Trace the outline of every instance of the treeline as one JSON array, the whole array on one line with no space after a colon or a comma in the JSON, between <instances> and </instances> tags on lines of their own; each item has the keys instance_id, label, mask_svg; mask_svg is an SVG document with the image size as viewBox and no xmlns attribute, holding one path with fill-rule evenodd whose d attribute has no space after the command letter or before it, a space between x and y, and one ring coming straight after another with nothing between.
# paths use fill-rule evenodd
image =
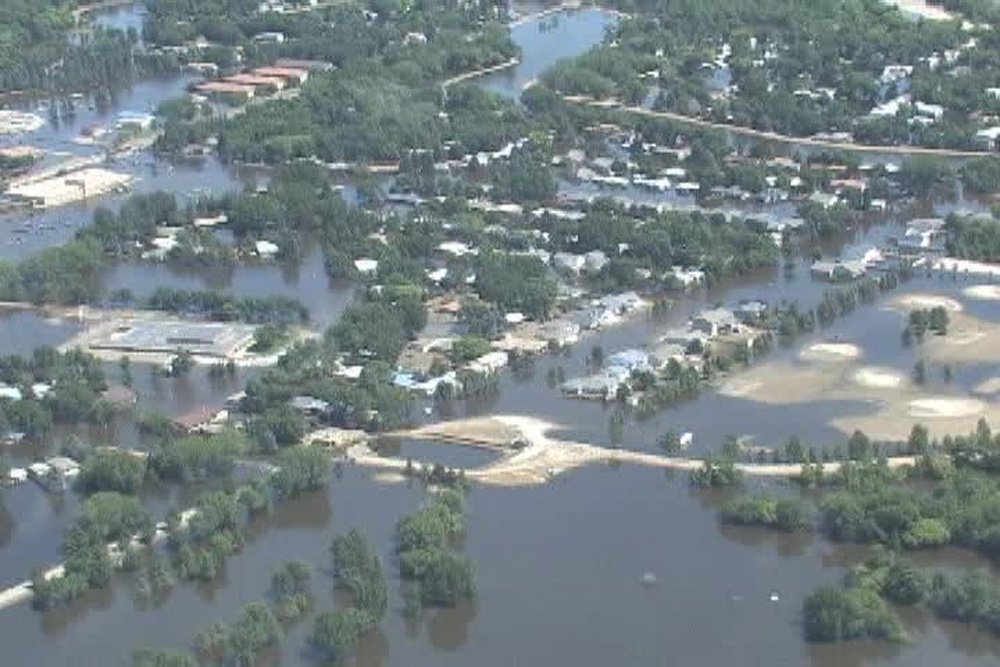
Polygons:
<instances>
[{"instance_id":1,"label":"treeline","mask_svg":"<svg viewBox=\"0 0 1000 667\"><path fill-rule=\"evenodd\" d=\"M976 216L964 216L952 214L947 217L947 227L948 237L946 248L948 254L955 257L972 260L990 262L1000 261L1000 222L991 218Z\"/></svg>"},{"instance_id":2,"label":"treeline","mask_svg":"<svg viewBox=\"0 0 1000 667\"><path fill-rule=\"evenodd\" d=\"M468 557L457 554L450 548L450 541L464 530L465 501L462 492L455 488L439 489L430 501L417 511L402 518L396 526L396 543L400 575L405 582L404 597L407 613L414 616L424 606L451 606L475 596L475 584L472 564Z\"/></svg>"},{"instance_id":3,"label":"treeline","mask_svg":"<svg viewBox=\"0 0 1000 667\"><path fill-rule=\"evenodd\" d=\"M160 594L170 589L178 579L204 581L213 579L221 573L227 558L243 547L243 531L251 517L267 512L278 502L324 486L329 480L331 466L327 453L320 448L301 446L283 450L277 461L278 469L264 479L251 481L228 490L209 492L200 496L193 509L185 513L171 512L166 521L168 557L166 563L156 551L144 551L156 535L152 521L134 495L100 489L116 487L132 493L139 490L139 471L132 454L99 452L93 462L85 462L81 483L90 494L80 514L67 531L63 547L65 571L63 575L48 577L40 569L32 577L35 607L49 609L63 604L88 590L108 587L117 557L122 568L136 572L136 591L144 597ZM174 454L183 460L184 470L200 469L205 474L222 475L232 466L232 452L201 454L186 446ZM164 479L181 479L178 460L166 458L155 449L148 459L151 470L159 471ZM195 443L212 447L213 439L207 438ZM118 548L110 551L108 542L118 541Z\"/></svg>"},{"instance_id":4,"label":"treeline","mask_svg":"<svg viewBox=\"0 0 1000 667\"><path fill-rule=\"evenodd\" d=\"M186 315L195 315L215 321L233 321L257 324L300 324L308 320L308 309L297 300L283 296L253 297L240 297L213 292L187 290L159 287L141 304L145 307L154 310Z\"/></svg>"},{"instance_id":5,"label":"treeline","mask_svg":"<svg viewBox=\"0 0 1000 667\"><path fill-rule=\"evenodd\" d=\"M331 546L333 572L339 589L346 591L350 595L351 605L333 611L319 614L314 621L314 627L309 639L310 645L328 659L341 662L356 644L361 637L378 626L384 618L388 610L388 589L380 558L373 551L359 530L353 529L345 535L335 537Z\"/></svg>"},{"instance_id":6,"label":"treeline","mask_svg":"<svg viewBox=\"0 0 1000 667\"><path fill-rule=\"evenodd\" d=\"M942 573L928 574L908 561L886 550L876 548L862 564L852 569L841 586L821 586L806 597L803 606L803 632L807 640L813 642L836 642L868 638L887 639L899 642L907 637L902 622L890 605L905 607L925 607L940 619L974 624L991 633L1000 634L1000 590L994 586L988 574L979 570L970 570L959 576L949 576Z\"/></svg>"}]
</instances>

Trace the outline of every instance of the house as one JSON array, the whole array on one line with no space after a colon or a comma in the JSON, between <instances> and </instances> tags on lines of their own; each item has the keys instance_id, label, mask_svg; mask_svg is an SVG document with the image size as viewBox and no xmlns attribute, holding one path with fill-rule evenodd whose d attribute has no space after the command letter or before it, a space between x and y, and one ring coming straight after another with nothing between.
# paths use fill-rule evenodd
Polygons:
<instances>
[{"instance_id":1,"label":"house","mask_svg":"<svg viewBox=\"0 0 1000 667\"><path fill-rule=\"evenodd\" d=\"M717 308L704 311L692 318L691 324L692 328L705 333L712 337L728 333L735 333L739 331L740 327L740 323L733 311L722 308Z\"/></svg>"},{"instance_id":2,"label":"house","mask_svg":"<svg viewBox=\"0 0 1000 667\"><path fill-rule=\"evenodd\" d=\"M148 113L126 112L119 113L116 123L116 128L120 130L132 130L147 131L152 127L155 117L153 114Z\"/></svg>"},{"instance_id":3,"label":"house","mask_svg":"<svg viewBox=\"0 0 1000 667\"><path fill-rule=\"evenodd\" d=\"M224 408L231 412L239 411L243 402L247 395L246 391L241 391L231 395L226 398L224 404Z\"/></svg>"},{"instance_id":4,"label":"house","mask_svg":"<svg viewBox=\"0 0 1000 667\"><path fill-rule=\"evenodd\" d=\"M331 404L327 401L306 395L298 395L291 398L288 403L291 408L309 417L322 417L329 413L331 409Z\"/></svg>"},{"instance_id":5,"label":"house","mask_svg":"<svg viewBox=\"0 0 1000 667\"><path fill-rule=\"evenodd\" d=\"M272 242L264 240L259 240L255 242L255 250L258 256L262 258L269 258L277 255L280 249L278 245Z\"/></svg>"},{"instance_id":6,"label":"house","mask_svg":"<svg viewBox=\"0 0 1000 667\"><path fill-rule=\"evenodd\" d=\"M945 220L938 218L927 218L925 219L915 219L910 221L902 238L898 239L898 244L901 249L916 251L935 249L941 248L945 239Z\"/></svg>"},{"instance_id":7,"label":"house","mask_svg":"<svg viewBox=\"0 0 1000 667\"><path fill-rule=\"evenodd\" d=\"M629 370L619 367L611 367L591 376L570 380L564 383L561 388L565 394L572 397L605 400L614 398L617 394L620 387L626 385L629 375Z\"/></svg>"},{"instance_id":8,"label":"house","mask_svg":"<svg viewBox=\"0 0 1000 667\"><path fill-rule=\"evenodd\" d=\"M208 406L200 406L184 414L174 418L172 421L175 427L182 432L187 433L195 433L206 432L211 430L218 414L216 410Z\"/></svg>"},{"instance_id":9,"label":"house","mask_svg":"<svg viewBox=\"0 0 1000 667\"><path fill-rule=\"evenodd\" d=\"M378 260L364 258L354 260L354 266L358 273L365 275L376 273L379 264Z\"/></svg>"},{"instance_id":10,"label":"house","mask_svg":"<svg viewBox=\"0 0 1000 667\"><path fill-rule=\"evenodd\" d=\"M975 143L980 147L987 150L997 150L998 146L998 140L1000 140L1000 126L994 126L976 132L974 139Z\"/></svg>"},{"instance_id":11,"label":"house","mask_svg":"<svg viewBox=\"0 0 1000 667\"><path fill-rule=\"evenodd\" d=\"M560 346L572 345L579 341L581 327L578 323L567 320L554 320L541 325L540 337L547 341L551 341Z\"/></svg>"},{"instance_id":12,"label":"house","mask_svg":"<svg viewBox=\"0 0 1000 667\"><path fill-rule=\"evenodd\" d=\"M257 89L253 86L234 83L220 80L221 81L211 81L199 84L194 88L199 92L204 94L210 98L223 103L235 105L244 104L254 97Z\"/></svg>"},{"instance_id":13,"label":"house","mask_svg":"<svg viewBox=\"0 0 1000 667\"><path fill-rule=\"evenodd\" d=\"M913 71L913 66L896 64L885 66L879 79L881 83L888 85L907 78L911 76Z\"/></svg>"},{"instance_id":14,"label":"house","mask_svg":"<svg viewBox=\"0 0 1000 667\"><path fill-rule=\"evenodd\" d=\"M744 324L753 324L758 323L768 310L768 306L765 302L758 300L751 300L741 302L734 311L735 316Z\"/></svg>"},{"instance_id":15,"label":"house","mask_svg":"<svg viewBox=\"0 0 1000 667\"><path fill-rule=\"evenodd\" d=\"M509 354L504 351L494 351L486 354L471 362L468 366L469 369L477 372L490 373L498 371L508 365L509 361Z\"/></svg>"},{"instance_id":16,"label":"house","mask_svg":"<svg viewBox=\"0 0 1000 667\"><path fill-rule=\"evenodd\" d=\"M836 205L840 202L839 196L832 193L814 192L808 196L808 201L819 205L824 209L828 209Z\"/></svg>"},{"instance_id":17,"label":"house","mask_svg":"<svg viewBox=\"0 0 1000 667\"><path fill-rule=\"evenodd\" d=\"M328 71L333 69L334 65L326 61L303 59L280 58L274 63L274 67L305 70L309 72L322 71Z\"/></svg>"},{"instance_id":18,"label":"house","mask_svg":"<svg viewBox=\"0 0 1000 667\"><path fill-rule=\"evenodd\" d=\"M693 346L703 346L708 340L708 334L700 330L688 326L669 329L660 336L659 342L663 344L672 345L677 345L686 351ZM667 356L660 354L661 358Z\"/></svg>"},{"instance_id":19,"label":"house","mask_svg":"<svg viewBox=\"0 0 1000 667\"><path fill-rule=\"evenodd\" d=\"M699 269L688 269L678 266L673 266L669 275L682 286L687 287L698 285L704 282L705 274L703 270Z\"/></svg>"},{"instance_id":20,"label":"house","mask_svg":"<svg viewBox=\"0 0 1000 667\"><path fill-rule=\"evenodd\" d=\"M588 318L587 329L594 330L600 329L609 326L613 326L621 323L622 319L621 315L617 312L607 309L597 309L590 312Z\"/></svg>"},{"instance_id":21,"label":"house","mask_svg":"<svg viewBox=\"0 0 1000 667\"><path fill-rule=\"evenodd\" d=\"M605 296L598 300L598 304L604 309L617 314L624 314L636 311L640 309L645 305L645 301L634 291L629 291L618 294Z\"/></svg>"},{"instance_id":22,"label":"house","mask_svg":"<svg viewBox=\"0 0 1000 667\"><path fill-rule=\"evenodd\" d=\"M445 241L438 245L437 249L442 252L455 257L461 257L467 255L478 255L478 249L470 247L468 244L456 241Z\"/></svg>"},{"instance_id":23,"label":"house","mask_svg":"<svg viewBox=\"0 0 1000 667\"><path fill-rule=\"evenodd\" d=\"M427 279L438 286L448 275L448 270L445 266L440 268L426 271Z\"/></svg>"},{"instance_id":24,"label":"house","mask_svg":"<svg viewBox=\"0 0 1000 667\"><path fill-rule=\"evenodd\" d=\"M20 401L23 397L23 393L19 388L0 382L0 399L7 399L13 401Z\"/></svg>"},{"instance_id":25,"label":"house","mask_svg":"<svg viewBox=\"0 0 1000 667\"><path fill-rule=\"evenodd\" d=\"M611 368L617 367L626 369L631 372L637 370L644 371L651 370L653 365L648 354L642 350L636 349L629 349L614 353L606 358L605 363L606 367Z\"/></svg>"},{"instance_id":26,"label":"house","mask_svg":"<svg viewBox=\"0 0 1000 667\"><path fill-rule=\"evenodd\" d=\"M282 32L274 31L264 31L253 36L253 41L257 43L270 44L281 44L285 42L285 36Z\"/></svg>"},{"instance_id":27,"label":"house","mask_svg":"<svg viewBox=\"0 0 1000 667\"><path fill-rule=\"evenodd\" d=\"M250 73L257 76L282 79L291 85L301 85L309 78L309 69L286 67L268 66L256 68Z\"/></svg>"},{"instance_id":28,"label":"house","mask_svg":"<svg viewBox=\"0 0 1000 667\"><path fill-rule=\"evenodd\" d=\"M861 260L838 260L833 261L821 260L814 262L810 269L810 273L814 277L832 282L839 282L853 280L864 276L867 270L867 264Z\"/></svg>"},{"instance_id":29,"label":"house","mask_svg":"<svg viewBox=\"0 0 1000 667\"><path fill-rule=\"evenodd\" d=\"M587 252L583 256L585 270L591 273L597 273L607 264L608 259L605 253L599 250L595 250Z\"/></svg>"},{"instance_id":30,"label":"house","mask_svg":"<svg viewBox=\"0 0 1000 667\"><path fill-rule=\"evenodd\" d=\"M253 87L256 93L265 95L282 90L286 87L286 83L285 79L278 77L270 77L260 76L244 73L242 74L236 74L226 78L223 81L234 84L249 86Z\"/></svg>"},{"instance_id":31,"label":"house","mask_svg":"<svg viewBox=\"0 0 1000 667\"><path fill-rule=\"evenodd\" d=\"M586 261L584 256L563 252L557 252L552 257L553 264L558 269L575 273L580 273L584 268Z\"/></svg>"}]
</instances>

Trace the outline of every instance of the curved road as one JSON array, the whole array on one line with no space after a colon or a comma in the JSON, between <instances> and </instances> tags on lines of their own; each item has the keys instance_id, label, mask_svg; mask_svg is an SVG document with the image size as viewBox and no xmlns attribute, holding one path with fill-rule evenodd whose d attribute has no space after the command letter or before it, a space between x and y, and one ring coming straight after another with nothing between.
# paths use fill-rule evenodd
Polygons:
<instances>
[{"instance_id":1,"label":"curved road","mask_svg":"<svg viewBox=\"0 0 1000 667\"><path fill-rule=\"evenodd\" d=\"M810 146L835 150L870 153L880 153L906 155L931 155L956 158L981 157L993 154L989 152L912 146L882 145L868 145L809 138L796 137L735 125L715 122L668 111L657 111L640 107L626 106L616 99L597 100L587 96L575 95L562 95L563 99L570 103L608 109L672 121L693 126L729 132L738 135L751 137L780 143Z\"/></svg>"}]
</instances>

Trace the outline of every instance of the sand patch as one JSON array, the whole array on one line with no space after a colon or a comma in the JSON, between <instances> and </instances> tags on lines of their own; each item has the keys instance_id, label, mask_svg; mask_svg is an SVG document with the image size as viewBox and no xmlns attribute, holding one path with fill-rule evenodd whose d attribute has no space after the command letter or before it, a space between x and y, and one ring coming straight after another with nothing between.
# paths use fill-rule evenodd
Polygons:
<instances>
[{"instance_id":1,"label":"sand patch","mask_svg":"<svg viewBox=\"0 0 1000 667\"><path fill-rule=\"evenodd\" d=\"M964 309L961 303L952 298L940 295L926 294L907 294L899 297L892 302L896 305L908 309L929 309L937 307L943 307L950 312L955 313L963 311Z\"/></svg>"},{"instance_id":2,"label":"sand patch","mask_svg":"<svg viewBox=\"0 0 1000 667\"><path fill-rule=\"evenodd\" d=\"M371 476L371 480L378 483L389 484L397 484L405 482L409 479L402 473L390 470L375 471Z\"/></svg>"},{"instance_id":3,"label":"sand patch","mask_svg":"<svg viewBox=\"0 0 1000 667\"><path fill-rule=\"evenodd\" d=\"M1000 324L972 317L964 313L955 313L951 315L947 334L943 336L931 336L925 339L922 347L925 358L938 363L954 363L995 362L1000 360Z\"/></svg>"},{"instance_id":4,"label":"sand patch","mask_svg":"<svg viewBox=\"0 0 1000 667\"><path fill-rule=\"evenodd\" d=\"M977 285L966 288L962 292L963 295L971 299L982 300L1000 300L1000 286L994 285Z\"/></svg>"},{"instance_id":5,"label":"sand patch","mask_svg":"<svg viewBox=\"0 0 1000 667\"><path fill-rule=\"evenodd\" d=\"M844 361L856 359L861 356L861 350L856 345L845 343L819 343L811 345L800 353L800 358L804 360L817 361Z\"/></svg>"},{"instance_id":6,"label":"sand patch","mask_svg":"<svg viewBox=\"0 0 1000 667\"><path fill-rule=\"evenodd\" d=\"M852 380L857 384L863 387L877 389L891 389L896 388L902 385L905 378L896 370L889 368L871 366L858 369L852 376Z\"/></svg>"},{"instance_id":7,"label":"sand patch","mask_svg":"<svg viewBox=\"0 0 1000 667\"><path fill-rule=\"evenodd\" d=\"M996 378L992 378L984 381L974 387L973 392L977 394L984 395L1000 393L1000 377Z\"/></svg>"},{"instance_id":8,"label":"sand patch","mask_svg":"<svg viewBox=\"0 0 1000 667\"><path fill-rule=\"evenodd\" d=\"M924 418L930 419L945 418L964 418L978 415L984 412L987 407L985 403L977 399L948 397L919 398L909 402L909 415L919 419Z\"/></svg>"},{"instance_id":9,"label":"sand patch","mask_svg":"<svg viewBox=\"0 0 1000 667\"><path fill-rule=\"evenodd\" d=\"M724 383L719 389L719 393L724 396L735 398L741 398L749 396L762 387L762 382L743 378L732 378Z\"/></svg>"}]
</instances>

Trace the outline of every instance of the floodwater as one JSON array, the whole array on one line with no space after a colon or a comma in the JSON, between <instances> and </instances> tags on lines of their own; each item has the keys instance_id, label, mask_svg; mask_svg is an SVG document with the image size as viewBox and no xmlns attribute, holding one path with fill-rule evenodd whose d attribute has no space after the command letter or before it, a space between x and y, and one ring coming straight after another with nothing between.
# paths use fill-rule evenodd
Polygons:
<instances>
[{"instance_id":1,"label":"floodwater","mask_svg":"<svg viewBox=\"0 0 1000 667\"><path fill-rule=\"evenodd\" d=\"M915 642L897 646L871 642L816 648L803 644L798 621L802 598L817 584L839 580L862 553L813 538L718 525L716 511L727 494L691 492L684 478L648 468L596 466L566 474L543 488L472 488L469 493L468 531L458 546L476 563L478 594L475 603L427 614L418 622L404 621L398 581L392 576L390 612L379 631L361 641L355 662L359 667L540 664L815 665L822 667L943 664L965 667L998 664L1000 641L967 627L910 615ZM110 590L89 595L67 608L43 615L24 607L0 612L0 640L12 665L44 664L119 665L139 646L189 647L196 633L217 621L233 621L246 601L265 598L271 573L284 559L302 559L315 566L313 590L320 611L335 607L326 552L332 535L358 526L368 535L393 575L392 544L394 523L426 497L419 484L379 485L365 471L349 467L326 490L289 503L250 527L246 549L231 559L221 580L205 585L180 584L161 601L137 602L125 577ZM530 372L504 375L497 398L437 408L432 420L452 414L519 413L541 416L563 425L575 438L606 443L608 411L592 403L564 399L546 383L547 370L562 365L568 377L585 372L584 358L597 343L607 352L641 345L704 306L753 298L814 303L828 286L808 278L808 259L798 258L793 269L767 271L680 299L663 318L645 317L586 339L566 356L541 356ZM777 407L724 397L708 388L699 398L625 427L625 446L652 449L655 437L667 429L694 431L696 451L715 447L729 432L752 433L764 445L798 433L805 442L835 442L842 438L825 423L854 405L811 404ZM334 322L351 296L351 287L328 283L319 254L311 251L297 269L275 265L241 267L230 271L184 271L165 266L119 265L103 276L108 288L129 287L139 297L160 285L213 288L239 295L286 294L306 302L318 326ZM61 535L80 502L74 495L51 496L31 485L5 492L5 508L0 510L0 583L12 583L57 560ZM614 19L590 9L549 17L545 31L530 22L513 29L525 61L515 70L483 78L485 84L513 95L559 58L583 51ZM236 392L252 371L241 371L237 379L209 382L202 368L182 380L164 379L138 364L133 373L141 407L175 414ZM870 358L906 368L913 357L883 330L898 324L877 306L855 314L773 356L789 356L814 340L836 336L863 347ZM29 352L34 345L62 342L79 324L44 322L36 313L0 312L0 347L7 352ZM163 184L187 193L203 187L238 187L242 177L209 160L197 168L145 163L150 173L137 188ZM461 466L482 465L492 453L405 439L381 444L383 452ZM0 256L59 242L90 219L89 205L47 214L62 224L8 247L8 225L0 225ZM309 665L305 642L311 619L289 629L282 650L263 657L262 664ZM898 225L879 224L830 244L829 253L863 248L900 232ZM144 503L159 517L171 503L189 506L194 490L162 489L145 494ZM95 441L139 444L128 419L84 433ZM948 550L921 555L926 567L986 566L970 554ZM949 291L946 280L919 278L899 291ZM970 387L989 373L982 369L957 369L955 383ZM1000 319L992 303L966 304L976 316ZM17 462L29 461L41 451L27 447L14 454ZM795 493L777 483L753 481L775 493ZM51 450L72 433L58 432L45 447ZM118 109L147 109L140 100ZM655 585L642 585L646 572L656 577ZM108 364L108 377L117 378L115 364ZM117 8L114 21L129 22Z\"/></svg>"},{"instance_id":2,"label":"floodwater","mask_svg":"<svg viewBox=\"0 0 1000 667\"><path fill-rule=\"evenodd\" d=\"M0 614L0 635L14 664L121 665L132 649L149 646L188 647L196 633L216 621L231 621L245 602L266 597L269 575L284 559L303 559L315 567L313 590L320 611L334 607L326 551L332 535L359 525L386 560L392 598L383 626L360 644L355 663L361 667L404 665L510 665L512 660L535 664L657 664L670 654L670 664L747 664L745 655L754 655L753 664L841 666L870 664L906 665L943 663L964 666L995 664L1000 646L964 626L912 618L915 643L893 646L869 642L815 649L802 644L797 620L802 598L817 584L839 580L844 565L856 561L856 550L842 549L819 539L718 526L715 513L724 496L690 491L684 479L671 479L659 471L628 467L579 470L546 487L519 489L474 488L469 494L468 531L458 546L476 563L478 595L475 603L428 614L417 623L404 620L391 556L393 526L400 515L414 509L424 496L418 485L378 485L351 468L326 491L292 502L251 527L247 547L229 561L223 580L209 586L179 585L161 602L138 603L125 581L55 613L40 614L21 609ZM303 652L310 619L289 629L279 658L282 665L314 665ZM946 552L927 565L950 568L953 555ZM657 579L652 585L642 583L647 572Z\"/></svg>"}]
</instances>

